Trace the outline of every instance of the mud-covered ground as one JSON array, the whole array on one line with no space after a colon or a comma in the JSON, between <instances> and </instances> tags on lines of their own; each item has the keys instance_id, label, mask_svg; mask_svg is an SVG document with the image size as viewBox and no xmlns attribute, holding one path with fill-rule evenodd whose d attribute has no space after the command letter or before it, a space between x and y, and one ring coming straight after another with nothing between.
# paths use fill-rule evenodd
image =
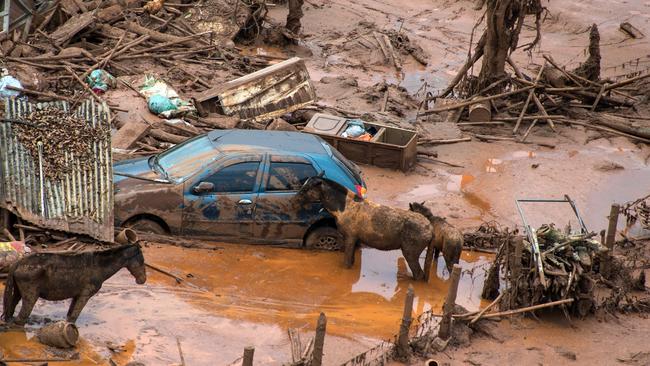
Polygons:
<instances>
[{"instance_id":1,"label":"mud-covered ground","mask_svg":"<svg viewBox=\"0 0 650 366\"><path fill-rule=\"evenodd\" d=\"M414 283L400 253L362 249L352 270L343 269L342 254L216 243L215 250L188 249L150 244L145 251L146 260L185 279L182 284L150 270L147 285L137 286L126 270L109 280L99 294L92 298L79 319L81 361L64 364L107 365L110 357L119 366L136 359L150 365L180 364L176 339L182 347L187 365L227 365L241 356L244 346L256 346L256 364L281 364L291 360L287 328L298 328L304 344L312 336L318 314L325 311L329 319L324 363L334 366L394 335L398 330L406 288L413 284L416 296L415 310L418 314L431 308L440 309L446 292L448 274L441 264L430 284ZM370 200L406 208L409 202L422 201L456 225L467 231L490 219L511 227L521 223L513 201L517 198L569 196L575 200L590 230L598 231L605 228L610 203L630 201L648 193L650 182L650 147L578 128L559 126L557 135L542 124L532 131L531 140L554 144L554 149L535 144L467 142L434 147L440 159L463 167L453 168L423 160L409 174L363 165ZM473 1L376 1L313 0L305 3L304 43L284 49L262 46L247 47L245 52L283 57L298 55L305 58L321 103L359 112L380 111L381 99L373 86L384 81L406 89L392 96L386 118L407 127L414 119L420 86L426 81L431 92L443 88L466 58L472 27L481 13L473 9ZM543 364L615 364L646 365L650 363L646 336L650 328L650 320L633 314L611 318L568 321L550 314L541 320L521 319L499 322L493 338L475 338L469 348L447 350L437 358L452 365ZM588 25L600 25L604 75L612 77L650 67L649 39L631 40L618 30L619 22L628 21L650 36L650 1L548 1L549 14L544 24L541 48L529 56L520 51L513 56L522 67L540 61L540 51L552 54L560 64L575 67L585 55ZM365 48L354 40L374 30L401 29L430 55L426 68L405 55L403 73L381 63L378 51ZM8 358L52 356L32 338L32 331L47 319L63 319L68 303L50 303L38 302L27 330L0 333L0 351ZM464 269L457 301L470 310L478 308L483 275L491 256L479 253L464 253L461 262ZM525 208L535 224L552 221L563 227L568 221L577 224L566 207ZM462 132L444 123L422 122L418 130L433 138L455 138ZM136 114L146 109L129 91L119 90L107 95ZM270 15L280 22L287 10L280 5L271 9ZM530 41L534 34L527 28L520 42Z\"/></svg>"}]
</instances>

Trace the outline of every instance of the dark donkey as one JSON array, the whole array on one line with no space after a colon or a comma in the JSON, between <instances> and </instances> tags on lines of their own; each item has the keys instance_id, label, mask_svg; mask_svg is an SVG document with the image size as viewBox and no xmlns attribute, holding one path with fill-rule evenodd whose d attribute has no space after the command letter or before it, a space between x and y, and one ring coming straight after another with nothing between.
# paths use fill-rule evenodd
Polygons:
<instances>
[{"instance_id":1,"label":"dark donkey","mask_svg":"<svg viewBox=\"0 0 650 366\"><path fill-rule=\"evenodd\" d=\"M16 323L21 324L25 323L39 297L51 301L57 301L73 298L67 314L67 321L74 323L89 299L100 290L104 281L111 277L122 268L126 267L135 278L137 284L144 284L146 280L146 273L143 254L139 245L125 245L102 251L73 254L51 253L37 253L29 255L18 261L10 268L3 299L3 311L2 318L7 322L11 321L17 304L22 299L22 305Z\"/></svg>"},{"instance_id":2,"label":"dark donkey","mask_svg":"<svg viewBox=\"0 0 650 366\"><path fill-rule=\"evenodd\" d=\"M296 203L303 204L320 201L325 209L335 218L338 230L345 236L345 265L350 268L354 262L354 252L356 243L360 242L370 247L382 250L392 250L401 249L415 280L424 279L424 273L419 263L420 255L433 239L433 231L430 223L425 217L417 213L409 211L376 204L360 198L343 186L331 180L317 176L309 179L295 196Z\"/></svg>"}]
</instances>

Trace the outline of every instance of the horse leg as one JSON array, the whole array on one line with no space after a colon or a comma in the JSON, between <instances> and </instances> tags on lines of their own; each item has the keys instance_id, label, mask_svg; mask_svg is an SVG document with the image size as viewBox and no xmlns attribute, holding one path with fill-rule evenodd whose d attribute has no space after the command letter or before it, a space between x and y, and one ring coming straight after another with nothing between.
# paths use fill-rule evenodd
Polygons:
<instances>
[{"instance_id":1,"label":"horse leg","mask_svg":"<svg viewBox=\"0 0 650 366\"><path fill-rule=\"evenodd\" d=\"M92 295L87 295L83 293L73 299L67 314L67 321L70 323L75 323L81 312L85 306Z\"/></svg>"},{"instance_id":2,"label":"horse leg","mask_svg":"<svg viewBox=\"0 0 650 366\"><path fill-rule=\"evenodd\" d=\"M344 264L346 268L350 268L353 266L354 262L354 258L356 242L356 238L355 238L350 235L351 236L346 236L345 243L344 260Z\"/></svg>"},{"instance_id":3,"label":"horse leg","mask_svg":"<svg viewBox=\"0 0 650 366\"><path fill-rule=\"evenodd\" d=\"M31 293L27 293L23 292L22 294L22 305L18 316L15 323L19 325L24 325L29 317L38 299L38 294L35 292Z\"/></svg>"},{"instance_id":4,"label":"horse leg","mask_svg":"<svg viewBox=\"0 0 650 366\"><path fill-rule=\"evenodd\" d=\"M420 253L408 252L403 252L403 253L411 271L413 275L413 277L416 281L424 279L424 273L420 265L419 261Z\"/></svg>"}]
</instances>

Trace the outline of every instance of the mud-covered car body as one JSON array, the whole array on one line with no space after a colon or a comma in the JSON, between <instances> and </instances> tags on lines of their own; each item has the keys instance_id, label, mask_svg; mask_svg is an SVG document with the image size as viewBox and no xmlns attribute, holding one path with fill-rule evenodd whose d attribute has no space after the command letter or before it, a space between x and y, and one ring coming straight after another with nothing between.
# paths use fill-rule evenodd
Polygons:
<instances>
[{"instance_id":1,"label":"mud-covered car body","mask_svg":"<svg viewBox=\"0 0 650 366\"><path fill-rule=\"evenodd\" d=\"M365 186L357 167L317 136L295 132L236 130L220 130L196 137L157 155L114 163L115 226L130 226L139 221L153 222L170 234L220 241L277 244L301 246L310 231L323 226L336 227L333 218L316 203L308 207L299 207L292 202L292 197L308 178L322 173L354 192Z\"/></svg>"}]
</instances>

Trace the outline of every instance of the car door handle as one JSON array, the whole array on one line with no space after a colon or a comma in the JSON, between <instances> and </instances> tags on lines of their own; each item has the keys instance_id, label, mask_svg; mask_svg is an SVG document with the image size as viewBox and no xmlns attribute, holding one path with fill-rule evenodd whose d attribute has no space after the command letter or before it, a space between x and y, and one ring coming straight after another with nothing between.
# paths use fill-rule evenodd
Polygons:
<instances>
[{"instance_id":1,"label":"car door handle","mask_svg":"<svg viewBox=\"0 0 650 366\"><path fill-rule=\"evenodd\" d=\"M242 199L238 201L238 204L241 205L249 205L253 203L251 200L247 199Z\"/></svg>"}]
</instances>

